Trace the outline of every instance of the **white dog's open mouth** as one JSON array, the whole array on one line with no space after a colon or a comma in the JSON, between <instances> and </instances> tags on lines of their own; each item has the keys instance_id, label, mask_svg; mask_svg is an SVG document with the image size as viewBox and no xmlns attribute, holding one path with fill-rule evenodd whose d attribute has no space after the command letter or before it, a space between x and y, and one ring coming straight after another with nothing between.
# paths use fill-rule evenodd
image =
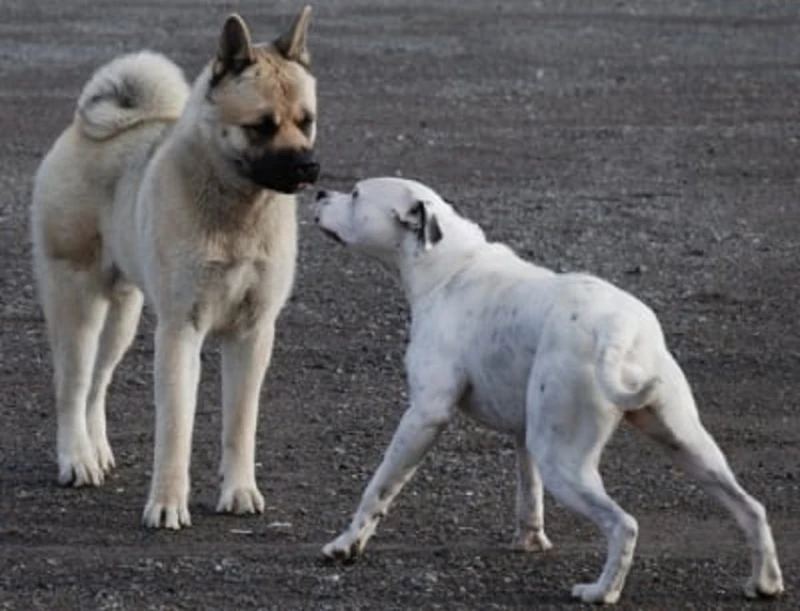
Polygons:
<instances>
[{"instance_id":1,"label":"white dog's open mouth","mask_svg":"<svg viewBox=\"0 0 800 611\"><path fill-rule=\"evenodd\" d=\"M320 227L321 231L327 236L340 244L346 244L337 233L324 227Z\"/></svg>"}]
</instances>

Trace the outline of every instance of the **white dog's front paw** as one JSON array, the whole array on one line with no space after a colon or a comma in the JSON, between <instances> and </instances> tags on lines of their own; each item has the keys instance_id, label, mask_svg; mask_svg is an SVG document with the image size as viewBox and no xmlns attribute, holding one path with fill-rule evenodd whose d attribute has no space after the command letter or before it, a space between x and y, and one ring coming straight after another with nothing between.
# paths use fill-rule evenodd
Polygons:
<instances>
[{"instance_id":1,"label":"white dog's front paw","mask_svg":"<svg viewBox=\"0 0 800 611\"><path fill-rule=\"evenodd\" d=\"M323 555L328 558L334 560L351 560L362 554L366 542L360 536L352 534L350 530L343 533L333 541L325 545L322 550Z\"/></svg>"},{"instance_id":2,"label":"white dog's front paw","mask_svg":"<svg viewBox=\"0 0 800 611\"><path fill-rule=\"evenodd\" d=\"M774 598L780 595L784 592L784 587L782 575L780 568L776 560L772 560L757 576L751 576L746 583L744 590L745 596L749 598Z\"/></svg>"},{"instance_id":3,"label":"white dog's front paw","mask_svg":"<svg viewBox=\"0 0 800 611\"><path fill-rule=\"evenodd\" d=\"M178 530L183 527L191 526L191 519L188 507L188 494L177 491L161 491L156 494L152 493L145 507L142 520L144 525L151 528L164 528Z\"/></svg>"},{"instance_id":4,"label":"white dog's front paw","mask_svg":"<svg viewBox=\"0 0 800 611\"><path fill-rule=\"evenodd\" d=\"M621 594L621 590L610 590L597 583L586 583L584 584L576 584L572 590L572 597L579 599L583 602L595 604L614 604L618 602Z\"/></svg>"},{"instance_id":5,"label":"white dog's front paw","mask_svg":"<svg viewBox=\"0 0 800 611\"><path fill-rule=\"evenodd\" d=\"M60 485L77 487L88 486L101 486L104 481L104 471L98 460L97 452L88 437L84 435L75 440L71 440L66 449L59 449L58 457L59 469L58 481Z\"/></svg>"},{"instance_id":6,"label":"white dog's front paw","mask_svg":"<svg viewBox=\"0 0 800 611\"><path fill-rule=\"evenodd\" d=\"M260 514L264 512L265 506L264 498L256 486L255 481L247 485L233 485L227 486L223 484L223 488L221 494L217 507L217 512L221 513L244 514Z\"/></svg>"},{"instance_id":7,"label":"white dog's front paw","mask_svg":"<svg viewBox=\"0 0 800 611\"><path fill-rule=\"evenodd\" d=\"M529 552L544 552L554 547L546 535L543 530L525 529L518 529L515 533L509 548L514 551Z\"/></svg>"}]
</instances>

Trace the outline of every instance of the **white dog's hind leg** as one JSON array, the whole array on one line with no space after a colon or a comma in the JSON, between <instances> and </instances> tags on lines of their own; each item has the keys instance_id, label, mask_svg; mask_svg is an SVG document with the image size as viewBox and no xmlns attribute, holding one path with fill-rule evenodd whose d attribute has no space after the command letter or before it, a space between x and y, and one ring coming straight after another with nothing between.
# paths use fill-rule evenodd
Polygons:
<instances>
[{"instance_id":1,"label":"white dog's hind leg","mask_svg":"<svg viewBox=\"0 0 800 611\"><path fill-rule=\"evenodd\" d=\"M255 476L255 445L259 397L263 380L271 358L274 336L274 320L265 321L244 337L232 336L223 338L222 348L223 406L222 457L220 472L222 479L222 490L216 511L241 514L262 513L264 509L264 499L257 487Z\"/></svg>"},{"instance_id":2,"label":"white dog's hind leg","mask_svg":"<svg viewBox=\"0 0 800 611\"><path fill-rule=\"evenodd\" d=\"M577 457L570 452L561 452L553 447L554 451L546 453L542 460L542 474L547 488L561 503L592 520L605 534L607 541L607 555L603 571L596 582L575 585L572 590L572 596L588 603L614 604L618 601L631 566L638 533L637 521L612 500L605 491L601 477L595 466L575 462Z\"/></svg>"},{"instance_id":3,"label":"white dog's hind leg","mask_svg":"<svg viewBox=\"0 0 800 611\"><path fill-rule=\"evenodd\" d=\"M57 451L59 467L58 483L77 487L87 485L100 486L103 482L104 476L87 428L87 402L97 350L98 338L107 312L107 302L102 296L94 267L80 271L67 261L39 260L37 264L37 272L53 355L57 414Z\"/></svg>"},{"instance_id":4,"label":"white dog's hind leg","mask_svg":"<svg viewBox=\"0 0 800 611\"><path fill-rule=\"evenodd\" d=\"M545 551L552 548L552 544L546 535L544 529L543 487L539 471L532 455L528 450L523 439L516 439L517 480L516 491L516 530L511 545L512 550L525 551Z\"/></svg>"},{"instance_id":5,"label":"white dog's hind leg","mask_svg":"<svg viewBox=\"0 0 800 611\"><path fill-rule=\"evenodd\" d=\"M665 389L658 405L626 415L627 420L662 445L670 457L686 472L697 479L706 491L724 505L731 513L742 530L751 549L752 573L745 586L745 594L749 597L775 597L783 592L784 586L772 533L764 507L741 487L717 444L701 423L691 391L684 375L675 361L670 356L666 362Z\"/></svg>"},{"instance_id":6,"label":"white dog's hind leg","mask_svg":"<svg viewBox=\"0 0 800 611\"><path fill-rule=\"evenodd\" d=\"M114 289L111 295L108 311L99 341L99 347L96 359L88 401L87 416L88 434L97 455L99 465L103 472L108 474L115 464L114 457L108 440L106 428L106 393L116 367L124 355L134 338L143 303L142 293L131 285Z\"/></svg>"},{"instance_id":7,"label":"white dog's hind leg","mask_svg":"<svg viewBox=\"0 0 800 611\"><path fill-rule=\"evenodd\" d=\"M603 571L596 582L574 585L571 595L587 603L614 603L618 601L631 566L638 533L637 521L607 495L598 468L601 453L620 420L621 414L593 396L594 384L590 370L583 369L569 358L559 360L557 356L551 359L542 360L541 371L535 364L527 394L527 446L537 460L545 487L560 503L592 520L607 538L607 554Z\"/></svg>"},{"instance_id":8,"label":"white dog's hind leg","mask_svg":"<svg viewBox=\"0 0 800 611\"><path fill-rule=\"evenodd\" d=\"M412 477L423 457L452 417L455 402L435 405L420 403L411 407L405 412L380 465L367 487L348 529L336 539L323 547L322 553L329 558L348 559L361 554L380 521L386 514L392 502L407 481Z\"/></svg>"},{"instance_id":9,"label":"white dog's hind leg","mask_svg":"<svg viewBox=\"0 0 800 611\"><path fill-rule=\"evenodd\" d=\"M201 365L200 354L203 337L188 320L182 323L171 323L158 320L155 336L155 354L154 367L156 416L154 462L149 497L143 513L143 523L148 527L176 529L191 525L188 503L190 482L189 475L192 433Z\"/></svg>"}]
</instances>

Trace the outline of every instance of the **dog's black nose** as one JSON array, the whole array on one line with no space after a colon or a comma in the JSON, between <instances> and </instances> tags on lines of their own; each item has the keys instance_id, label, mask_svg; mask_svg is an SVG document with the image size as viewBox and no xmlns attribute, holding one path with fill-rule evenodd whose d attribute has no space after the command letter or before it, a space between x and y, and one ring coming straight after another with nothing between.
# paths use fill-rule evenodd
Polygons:
<instances>
[{"instance_id":1,"label":"dog's black nose","mask_svg":"<svg viewBox=\"0 0 800 611\"><path fill-rule=\"evenodd\" d=\"M315 197L316 201L318 201L327 197L327 191L323 190L318 190Z\"/></svg>"},{"instance_id":2,"label":"dog's black nose","mask_svg":"<svg viewBox=\"0 0 800 611\"><path fill-rule=\"evenodd\" d=\"M308 183L310 184L316 182L320 171L320 164L314 161L304 161L295 165L295 174L299 182Z\"/></svg>"}]
</instances>

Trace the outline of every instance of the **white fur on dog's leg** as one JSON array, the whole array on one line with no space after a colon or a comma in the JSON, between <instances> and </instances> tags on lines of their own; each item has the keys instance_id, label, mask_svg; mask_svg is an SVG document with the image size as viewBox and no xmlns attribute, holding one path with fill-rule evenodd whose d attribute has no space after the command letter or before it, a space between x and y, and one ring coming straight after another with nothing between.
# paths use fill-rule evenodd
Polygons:
<instances>
[{"instance_id":1,"label":"white fur on dog's leg","mask_svg":"<svg viewBox=\"0 0 800 611\"><path fill-rule=\"evenodd\" d=\"M365 547L366 537L361 536L361 534L348 529L335 539L324 546L322 550L323 555L330 559L337 560L350 560L362 554Z\"/></svg>"},{"instance_id":2,"label":"white fur on dog's leg","mask_svg":"<svg viewBox=\"0 0 800 611\"><path fill-rule=\"evenodd\" d=\"M517 527L510 546L511 550L526 552L546 551L552 548L552 544L544 532L543 486L538 468L532 455L527 449L524 436L516 440L517 473L516 514Z\"/></svg>"},{"instance_id":3,"label":"white fur on dog's leg","mask_svg":"<svg viewBox=\"0 0 800 611\"><path fill-rule=\"evenodd\" d=\"M90 406L87 416L88 435L99 467L104 474L108 475L115 466L115 459L109 442L107 437L104 407Z\"/></svg>"},{"instance_id":4,"label":"white fur on dog's leg","mask_svg":"<svg viewBox=\"0 0 800 611\"><path fill-rule=\"evenodd\" d=\"M265 506L265 501L263 496L258 489L254 481L253 483L245 485L234 485L223 487L219 501L216 510L219 513L229 513L241 515L248 514L260 514L264 512Z\"/></svg>"},{"instance_id":5,"label":"white fur on dog's leg","mask_svg":"<svg viewBox=\"0 0 800 611\"><path fill-rule=\"evenodd\" d=\"M143 524L150 528L165 528L174 530L178 530L182 527L186 527L191 526L191 519L188 507L187 499L185 495L164 495L158 498L152 498L148 502L143 513Z\"/></svg>"},{"instance_id":6,"label":"white fur on dog's leg","mask_svg":"<svg viewBox=\"0 0 800 611\"><path fill-rule=\"evenodd\" d=\"M701 423L692 393L684 374L675 360L670 357L665 363L669 382L665 390L665 403L662 409L639 412L629 417L629 421L665 447L668 453L685 472L694 477L707 492L729 510L741 529L750 548L751 556L751 575L745 585L744 594L750 598L770 598L780 595L784 588L783 581L771 528L768 521L765 507L741 487L717 443Z\"/></svg>"},{"instance_id":7,"label":"white fur on dog's leg","mask_svg":"<svg viewBox=\"0 0 800 611\"><path fill-rule=\"evenodd\" d=\"M188 501L190 488L189 471L191 452L191 440L200 371L200 349L203 337L187 321L173 327L160 321L156 327L155 350L155 371L156 423L153 471L149 496L142 516L145 527L176 529L191 525Z\"/></svg>"},{"instance_id":8,"label":"white fur on dog's leg","mask_svg":"<svg viewBox=\"0 0 800 611\"><path fill-rule=\"evenodd\" d=\"M274 321L271 317L260 322L257 328L243 337L233 336L224 338L222 344L223 416L221 476L222 480L220 499L217 505L217 512L239 514L263 513L265 506L264 498L258 489L255 478L255 444L258 410L258 402L264 376L270 362L274 338Z\"/></svg>"},{"instance_id":9,"label":"white fur on dog's leg","mask_svg":"<svg viewBox=\"0 0 800 611\"><path fill-rule=\"evenodd\" d=\"M116 464L114 455L109 443L107 437L103 436L103 437L94 441L95 452L97 457L98 464L103 473L107 475L112 471Z\"/></svg>"},{"instance_id":10,"label":"white fur on dog's leg","mask_svg":"<svg viewBox=\"0 0 800 611\"><path fill-rule=\"evenodd\" d=\"M509 548L514 551L527 552L543 552L551 549L553 545L543 530L524 530L518 529L515 533Z\"/></svg>"},{"instance_id":11,"label":"white fur on dog's leg","mask_svg":"<svg viewBox=\"0 0 800 611\"><path fill-rule=\"evenodd\" d=\"M86 414L88 433L95 450L99 466L105 474L109 474L115 466L115 459L107 437L106 396L114 371L134 338L143 303L143 296L140 291L127 286L118 287L113 293L109 302L109 308L99 340L98 352L93 373Z\"/></svg>"},{"instance_id":12,"label":"white fur on dog's leg","mask_svg":"<svg viewBox=\"0 0 800 611\"><path fill-rule=\"evenodd\" d=\"M104 481L104 473L98 460L95 449L86 432L59 432L58 454L59 470L58 481L60 485L77 487L88 486L101 486Z\"/></svg>"},{"instance_id":13,"label":"white fur on dog's leg","mask_svg":"<svg viewBox=\"0 0 800 611\"><path fill-rule=\"evenodd\" d=\"M164 528L177 530L185 526L191 526L191 519L188 507L189 483L188 478L182 472L171 478L160 476L154 477L148 500L144 510L142 519L144 526L152 528Z\"/></svg>"},{"instance_id":14,"label":"white fur on dog's leg","mask_svg":"<svg viewBox=\"0 0 800 611\"><path fill-rule=\"evenodd\" d=\"M606 590L601 583L590 583L576 584L572 589L572 597L579 599L583 602L594 604L614 604L618 602L621 594L621 590Z\"/></svg>"},{"instance_id":15,"label":"white fur on dog's leg","mask_svg":"<svg viewBox=\"0 0 800 611\"><path fill-rule=\"evenodd\" d=\"M331 559L350 559L361 554L367 543L374 533L380 520L385 516L393 500L414 474L420 462L453 415L452 393L446 392L437 393L438 388L431 385L429 389L437 401L419 400L406 410L379 467L368 484L348 529L332 542L323 547L322 554Z\"/></svg>"},{"instance_id":16,"label":"white fur on dog's leg","mask_svg":"<svg viewBox=\"0 0 800 611\"><path fill-rule=\"evenodd\" d=\"M777 558L774 553L770 552L767 559L763 561L759 569L758 573L750 577L745 585L744 592L746 597L751 598L774 598L780 596L784 591L784 586L782 574Z\"/></svg>"}]
</instances>

